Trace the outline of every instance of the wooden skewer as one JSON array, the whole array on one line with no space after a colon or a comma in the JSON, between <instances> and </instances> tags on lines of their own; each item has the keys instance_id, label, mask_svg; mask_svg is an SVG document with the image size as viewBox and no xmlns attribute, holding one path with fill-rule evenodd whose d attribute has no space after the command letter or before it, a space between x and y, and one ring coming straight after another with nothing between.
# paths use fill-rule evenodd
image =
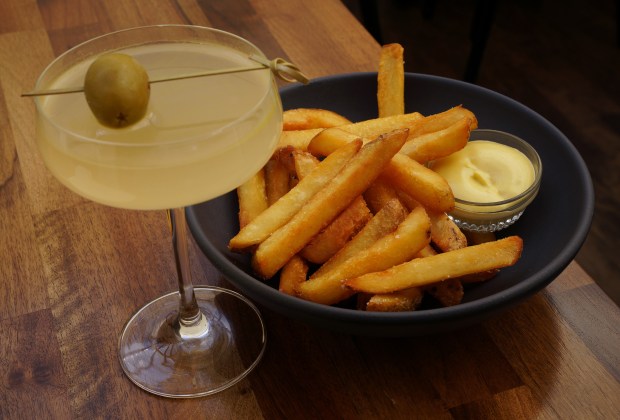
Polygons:
<instances>
[{"instance_id":1,"label":"wooden skewer","mask_svg":"<svg viewBox=\"0 0 620 420\"><path fill-rule=\"evenodd\" d=\"M149 81L149 84L209 76L216 75L246 72L269 68L273 71L275 75L284 80L290 82L297 81L306 84L310 81L296 66L279 58L269 61L260 57L250 56L249 58L259 63L259 66L249 67L242 67L216 70L187 74L152 80ZM52 95L75 93L79 93L84 91L84 87L73 87L71 88L53 89L27 92L20 95L23 97L28 97Z\"/></svg>"}]
</instances>

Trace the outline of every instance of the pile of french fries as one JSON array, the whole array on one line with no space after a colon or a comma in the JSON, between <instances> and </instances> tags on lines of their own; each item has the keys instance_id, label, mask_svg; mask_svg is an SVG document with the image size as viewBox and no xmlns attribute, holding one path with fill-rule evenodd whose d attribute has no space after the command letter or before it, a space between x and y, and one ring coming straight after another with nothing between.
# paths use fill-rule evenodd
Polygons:
<instances>
[{"instance_id":1,"label":"pile of french fries","mask_svg":"<svg viewBox=\"0 0 620 420\"><path fill-rule=\"evenodd\" d=\"M357 309L369 311L410 311L418 308L426 294L444 306L458 305L463 297L463 284L488 280L501 268L515 264L522 253L522 240L515 236L497 240L492 236L464 234L446 214L454 207L454 197L446 180L425 165L431 161L446 156L464 147L477 123L476 115L462 106L456 106L438 114L427 116L416 113L404 113L404 77L403 48L396 43L382 47L379 63L377 96L378 118L354 123L327 109L295 109L284 112L284 129L278 149L263 169L238 189L240 232L229 241L230 250L252 253L252 267L259 278L270 279L279 274L279 291L311 301L331 305L353 298Z\"/></svg>"}]
</instances>

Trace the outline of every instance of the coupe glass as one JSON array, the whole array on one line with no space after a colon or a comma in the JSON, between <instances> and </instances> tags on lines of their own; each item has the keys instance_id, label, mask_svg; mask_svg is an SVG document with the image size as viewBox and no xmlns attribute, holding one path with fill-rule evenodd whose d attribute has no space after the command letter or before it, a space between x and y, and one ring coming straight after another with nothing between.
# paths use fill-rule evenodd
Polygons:
<instances>
[{"instance_id":1,"label":"coupe glass","mask_svg":"<svg viewBox=\"0 0 620 420\"><path fill-rule=\"evenodd\" d=\"M168 210L171 222L179 290L153 300L137 311L124 327L119 342L119 358L124 371L135 384L152 393L169 397L193 397L209 395L232 386L246 376L258 363L264 352L266 338L262 318L254 305L236 292L216 287L192 287L189 269L187 231L184 207L211 199L232 190L248 179L266 163L276 146L282 125L280 100L272 72L264 67L257 70L184 79L151 84L149 108L143 120L128 128L114 129L101 126L92 114L81 92L37 97L37 144L46 165L58 180L75 192L95 202L126 209L151 210ZM36 90L56 89L83 85L84 75L90 63L100 54L114 51L132 55L144 66L152 80L216 70L257 67L251 56L266 59L260 50L247 41L232 34L208 28L180 25L165 25L129 29L98 37L75 47L60 56L47 67L38 80Z\"/></svg>"}]
</instances>

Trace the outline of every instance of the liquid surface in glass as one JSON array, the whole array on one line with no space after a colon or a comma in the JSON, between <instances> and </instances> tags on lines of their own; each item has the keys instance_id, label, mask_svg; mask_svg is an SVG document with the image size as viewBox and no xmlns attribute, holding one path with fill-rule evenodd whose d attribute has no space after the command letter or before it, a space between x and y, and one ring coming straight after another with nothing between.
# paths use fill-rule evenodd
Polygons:
<instances>
[{"instance_id":1,"label":"liquid surface in glass","mask_svg":"<svg viewBox=\"0 0 620 420\"><path fill-rule=\"evenodd\" d=\"M268 159L277 143L281 127L281 107L279 97L268 68L254 71L203 77L151 84L151 96L146 118L125 130L103 127L92 114L82 93L54 95L39 98L41 111L38 122L38 142L43 157L50 170L61 182L80 195L97 202L117 207L136 209L164 209L189 205L210 199L234 189L260 169ZM256 63L235 50L221 45L171 42L145 45L118 51L134 56L147 70L150 80L210 70L243 67L256 67ZM89 59L69 69L48 86L39 86L45 89L82 86L85 72L93 59Z\"/></svg>"}]
</instances>

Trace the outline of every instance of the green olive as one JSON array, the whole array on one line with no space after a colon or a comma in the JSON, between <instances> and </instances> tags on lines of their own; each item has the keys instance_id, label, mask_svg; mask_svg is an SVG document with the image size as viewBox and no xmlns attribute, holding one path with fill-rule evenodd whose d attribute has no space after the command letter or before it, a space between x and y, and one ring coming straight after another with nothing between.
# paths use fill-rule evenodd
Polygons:
<instances>
[{"instance_id":1,"label":"green olive","mask_svg":"<svg viewBox=\"0 0 620 420\"><path fill-rule=\"evenodd\" d=\"M89 67L86 74L84 84L84 91L88 105L99 122L107 127L120 128L130 126L143 118L146 113L150 95L150 89L147 72L134 58L126 54L110 53L98 57Z\"/></svg>"}]
</instances>

